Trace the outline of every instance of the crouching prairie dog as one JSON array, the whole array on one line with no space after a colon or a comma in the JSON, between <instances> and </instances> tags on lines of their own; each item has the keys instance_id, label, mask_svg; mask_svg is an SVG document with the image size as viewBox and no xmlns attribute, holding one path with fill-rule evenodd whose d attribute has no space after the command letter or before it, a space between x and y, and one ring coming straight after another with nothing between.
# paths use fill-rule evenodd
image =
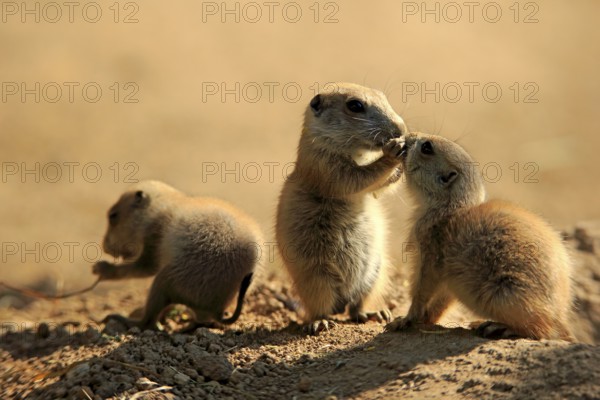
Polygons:
<instances>
[{"instance_id":1,"label":"crouching prairie dog","mask_svg":"<svg viewBox=\"0 0 600 400\"><path fill-rule=\"evenodd\" d=\"M105 280L155 276L150 290L142 319L138 321L114 314L104 320L115 319L130 327L137 326L143 329L156 329L158 319L163 309L170 304L184 304L195 312L195 325L210 326L235 323L241 313L244 297L260 258L260 246L262 235L258 226L252 219L226 202L214 199L189 197L164 183L156 181L144 181L128 189L108 211L109 226L103 241L104 251L115 257L123 257L124 262L118 265L105 261L100 261L93 266L93 272ZM230 318L224 318L224 310L238 294L235 311Z\"/></svg>"},{"instance_id":2,"label":"crouching prairie dog","mask_svg":"<svg viewBox=\"0 0 600 400\"><path fill-rule=\"evenodd\" d=\"M351 320L362 322L372 319L389 322L392 314L383 306L388 260L386 254L386 226L381 206L375 195L397 181L401 175L399 155L402 147L400 138L406 130L403 120L395 113L382 92L353 84L341 83L332 86L332 90L316 95L307 107L294 170L286 180L279 199L276 222L276 234L279 252L290 274L304 310L309 333L316 334L330 326L329 315L344 313L348 305ZM374 152L377 159L365 162L363 153ZM367 302L380 308L366 310Z\"/></svg>"},{"instance_id":3,"label":"crouching prairie dog","mask_svg":"<svg viewBox=\"0 0 600 400\"><path fill-rule=\"evenodd\" d=\"M559 234L538 216L511 203L495 200L485 201L485 192L482 180L470 155L456 143L442 137L424 134L407 135L402 154L407 191L417 204L412 216L414 223L408 244L415 247L405 246L410 256L414 274L412 280L412 303L406 317L396 319L385 328L389 331L400 330L414 323L436 323L455 298L481 316L491 320L479 326L478 331L484 337L516 337L573 339L568 324L572 303L570 283L571 265L567 250Z\"/></svg>"}]
</instances>

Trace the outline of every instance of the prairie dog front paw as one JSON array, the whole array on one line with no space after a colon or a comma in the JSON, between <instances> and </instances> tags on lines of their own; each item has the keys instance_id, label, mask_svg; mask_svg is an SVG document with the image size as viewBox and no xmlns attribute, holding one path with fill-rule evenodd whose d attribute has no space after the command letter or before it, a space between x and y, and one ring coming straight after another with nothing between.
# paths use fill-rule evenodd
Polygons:
<instances>
[{"instance_id":1,"label":"prairie dog front paw","mask_svg":"<svg viewBox=\"0 0 600 400\"><path fill-rule=\"evenodd\" d=\"M100 261L93 265L92 269L92 273L99 276L103 280L108 280L116 278L118 272L117 269L118 268L115 264L105 261Z\"/></svg>"},{"instance_id":2,"label":"prairie dog front paw","mask_svg":"<svg viewBox=\"0 0 600 400\"><path fill-rule=\"evenodd\" d=\"M403 155L404 139L400 138L394 138L387 142L382 149L384 156L399 161Z\"/></svg>"}]
</instances>

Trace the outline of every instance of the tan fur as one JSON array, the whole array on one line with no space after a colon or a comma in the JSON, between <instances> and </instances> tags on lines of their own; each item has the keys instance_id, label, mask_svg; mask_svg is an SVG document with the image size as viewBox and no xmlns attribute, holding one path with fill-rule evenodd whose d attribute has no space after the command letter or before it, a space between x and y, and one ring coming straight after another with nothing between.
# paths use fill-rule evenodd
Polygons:
<instances>
[{"instance_id":1,"label":"tan fur","mask_svg":"<svg viewBox=\"0 0 600 400\"><path fill-rule=\"evenodd\" d=\"M386 226L381 206L374 194L390 186L398 180L401 174L398 157L402 146L398 139L406 129L403 121L393 110L382 92L353 84L340 83L333 90L317 95L306 110L295 169L285 183L279 201L276 227L277 241L283 261L293 280L309 321L314 322L345 310L349 306L352 319L363 321L370 318L390 319L389 311L370 313L364 311L364 304L369 297L378 298L384 293L388 263L386 248ZM364 112L350 111L348 102L358 99L364 106ZM378 158L366 164L362 163L366 153L379 152Z\"/></svg>"},{"instance_id":2,"label":"tan fur","mask_svg":"<svg viewBox=\"0 0 600 400\"><path fill-rule=\"evenodd\" d=\"M107 253L125 260L120 266L102 260L94 266L94 272L107 280L152 276L156 275L148 298L144 316L141 321L134 321L118 316L109 316L130 325L137 325L143 328L155 328L160 313L166 305L176 303L185 304L194 310L198 323L220 322L233 323L241 311L241 302L252 274L259 261L262 235L256 222L228 203L217 199L189 197L164 183L153 181L145 181L131 187L109 211L109 226L104 239L104 248ZM238 308L232 320L224 320L223 313L239 291Z\"/></svg>"},{"instance_id":3,"label":"tan fur","mask_svg":"<svg viewBox=\"0 0 600 400\"><path fill-rule=\"evenodd\" d=\"M411 255L414 272L412 287L412 304L406 317L397 319L388 326L388 330L401 329L413 323L436 323L455 298L481 316L500 323L518 336L534 338L560 338L571 340L572 336L568 326L568 319L572 304L570 285L571 263L560 235L539 217L513 204L495 200L484 202L485 193L483 183L471 157L458 145L442 137L423 134L407 135L403 156L407 190L415 199L417 205L413 216L414 224L409 242L416 243L417 250ZM431 145L434 154L424 154L426 141Z\"/></svg>"}]
</instances>

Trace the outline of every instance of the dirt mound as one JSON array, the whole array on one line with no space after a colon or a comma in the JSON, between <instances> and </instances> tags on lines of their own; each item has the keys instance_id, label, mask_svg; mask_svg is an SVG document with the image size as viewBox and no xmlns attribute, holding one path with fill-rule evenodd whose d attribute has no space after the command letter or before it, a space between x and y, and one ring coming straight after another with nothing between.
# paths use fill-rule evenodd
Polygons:
<instances>
[{"instance_id":1,"label":"dirt mound","mask_svg":"<svg viewBox=\"0 0 600 400\"><path fill-rule=\"evenodd\" d=\"M257 288L248 296L245 311L238 323L226 331L199 329L192 334L185 334L132 330L121 334L115 325L103 326L90 321L99 320L107 313L136 309L143 301L148 283L127 283L118 287L103 284L93 293L55 302L24 302L19 310L8 308L2 310L3 330L0 340L0 374L1 398L57 399L144 398L166 399L185 398L332 398L439 398L443 396L490 398L597 398L600 391L600 341L600 259L593 249L577 250L583 241L570 235L575 256L577 315L572 323L579 340L589 344L531 340L491 341L476 337L469 329L444 327L416 328L406 333L382 333L382 326L376 323L357 325L341 321L335 328L316 337L306 336L298 324L298 316L286 306L287 287L276 278ZM408 305L400 290L394 296L395 314L401 314Z\"/></svg>"}]
</instances>

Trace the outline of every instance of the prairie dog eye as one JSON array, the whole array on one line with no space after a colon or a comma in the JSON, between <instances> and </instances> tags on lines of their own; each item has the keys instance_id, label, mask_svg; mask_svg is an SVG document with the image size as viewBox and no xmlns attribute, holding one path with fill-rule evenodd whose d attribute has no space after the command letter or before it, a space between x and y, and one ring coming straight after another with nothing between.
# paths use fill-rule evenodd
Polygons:
<instances>
[{"instance_id":1,"label":"prairie dog eye","mask_svg":"<svg viewBox=\"0 0 600 400\"><path fill-rule=\"evenodd\" d=\"M363 103L361 101L357 100L351 100L346 103L346 107L352 112L357 113L361 113L365 112L365 107Z\"/></svg>"},{"instance_id":2,"label":"prairie dog eye","mask_svg":"<svg viewBox=\"0 0 600 400\"><path fill-rule=\"evenodd\" d=\"M434 153L434 151L432 143L429 141L425 141L421 146L421 153L424 154L429 155L433 155Z\"/></svg>"},{"instance_id":3,"label":"prairie dog eye","mask_svg":"<svg viewBox=\"0 0 600 400\"><path fill-rule=\"evenodd\" d=\"M109 215L109 222L112 226L113 225L117 222L118 216L118 212L116 211L111 211Z\"/></svg>"}]
</instances>

